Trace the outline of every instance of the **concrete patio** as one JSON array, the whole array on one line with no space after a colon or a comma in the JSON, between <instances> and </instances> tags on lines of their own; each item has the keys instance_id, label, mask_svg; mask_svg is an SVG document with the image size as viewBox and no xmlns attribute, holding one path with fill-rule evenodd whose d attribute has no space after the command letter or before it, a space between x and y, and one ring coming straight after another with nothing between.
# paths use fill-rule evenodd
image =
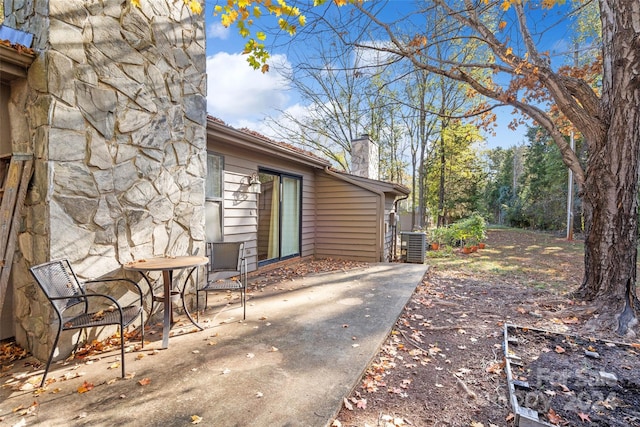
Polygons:
<instances>
[{"instance_id":1,"label":"concrete patio","mask_svg":"<svg viewBox=\"0 0 640 427\"><path fill-rule=\"evenodd\" d=\"M160 333L149 335L145 349L126 354L126 370L133 378L121 380L118 369L111 369L117 360L118 351L101 354L100 359L88 364L53 364L49 377L58 379L42 393L15 389L42 372L25 365L25 360L18 360L9 372L3 374L0 395L0 425L85 426L188 426L198 417L202 426L329 426L341 407L343 398L357 385L366 367L378 351L427 269L425 265L392 263L308 276L301 279L271 285L263 292L255 292L249 295L246 321L241 321L242 313L238 303L228 307L210 305L207 315L211 316L204 331L198 331L188 322L178 322L173 328L168 350L160 350ZM85 381L95 386L84 394L77 391ZM64 375L73 376L77 372L82 376L64 380Z\"/></svg>"}]
</instances>

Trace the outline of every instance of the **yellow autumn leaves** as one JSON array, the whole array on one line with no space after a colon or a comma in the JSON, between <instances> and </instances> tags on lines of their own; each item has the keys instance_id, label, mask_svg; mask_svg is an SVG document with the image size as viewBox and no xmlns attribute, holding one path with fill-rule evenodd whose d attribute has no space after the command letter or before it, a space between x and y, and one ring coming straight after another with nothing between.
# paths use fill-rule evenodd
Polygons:
<instances>
[{"instance_id":1,"label":"yellow autumn leaves","mask_svg":"<svg viewBox=\"0 0 640 427\"><path fill-rule=\"evenodd\" d=\"M500 5L500 9L505 12L509 10L512 5L518 4L522 2L526 2L526 0L503 0ZM550 9L556 5L560 5L565 3L565 0L542 0L541 5L543 9ZM488 4L490 0L483 0L484 4Z\"/></svg>"},{"instance_id":2,"label":"yellow autumn leaves","mask_svg":"<svg viewBox=\"0 0 640 427\"><path fill-rule=\"evenodd\" d=\"M183 0L184 4L188 6L191 11L196 14L200 14L203 10L202 5L199 0ZM141 6L140 1L142 0L130 0L131 4L135 7L139 7Z\"/></svg>"},{"instance_id":3,"label":"yellow autumn leaves","mask_svg":"<svg viewBox=\"0 0 640 427\"><path fill-rule=\"evenodd\" d=\"M253 23L253 19L262 17L263 9L269 13L279 18L277 23L281 29L292 35L296 33L297 25L304 26L306 23L306 17L302 15L299 8L290 6L283 0L278 0L276 4L270 0L228 0L226 5L216 5L214 9L214 14L219 15L223 26L228 27L235 23L238 27L242 36L247 38L251 33L247 30ZM257 39L264 40L264 32L261 35L257 35ZM297 19L297 24L290 22L290 18L294 18L294 23Z\"/></svg>"}]
</instances>

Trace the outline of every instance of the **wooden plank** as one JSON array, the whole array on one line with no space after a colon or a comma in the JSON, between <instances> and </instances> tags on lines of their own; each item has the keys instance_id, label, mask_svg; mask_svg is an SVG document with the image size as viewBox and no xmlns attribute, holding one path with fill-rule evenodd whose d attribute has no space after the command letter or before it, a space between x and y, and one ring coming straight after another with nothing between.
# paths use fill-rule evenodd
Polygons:
<instances>
[{"instance_id":1,"label":"wooden plank","mask_svg":"<svg viewBox=\"0 0 640 427\"><path fill-rule=\"evenodd\" d=\"M17 194L12 215L9 233L5 250L5 255L3 259L4 263L0 273L0 307L3 306L5 298L12 265L13 255L14 255L17 238L17 232L21 218L21 214L28 188L29 183L33 172L33 160L31 157L26 160L15 160L21 164L21 177L16 190Z\"/></svg>"},{"instance_id":2,"label":"wooden plank","mask_svg":"<svg viewBox=\"0 0 640 427\"><path fill-rule=\"evenodd\" d=\"M0 206L0 260L4 260L14 211L23 164L22 161L12 161L9 168L5 181L5 193L3 196Z\"/></svg>"}]
</instances>

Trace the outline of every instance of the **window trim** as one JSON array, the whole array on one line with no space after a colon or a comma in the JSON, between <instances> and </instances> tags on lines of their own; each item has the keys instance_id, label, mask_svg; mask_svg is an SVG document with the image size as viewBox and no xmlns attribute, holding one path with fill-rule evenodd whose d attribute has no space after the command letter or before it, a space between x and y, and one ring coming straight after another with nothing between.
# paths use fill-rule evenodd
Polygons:
<instances>
[{"instance_id":1,"label":"window trim","mask_svg":"<svg viewBox=\"0 0 640 427\"><path fill-rule=\"evenodd\" d=\"M224 182L225 158L222 154L212 151L207 151L207 170L205 180L205 201L224 201L224 193L225 189ZM208 165L208 160L209 156L214 156L220 158L220 196L209 197L207 190L207 186L209 174Z\"/></svg>"},{"instance_id":2,"label":"window trim","mask_svg":"<svg viewBox=\"0 0 640 427\"><path fill-rule=\"evenodd\" d=\"M220 153L208 150L206 153L207 155L204 196L205 212L207 208L206 206L208 202L219 204L220 230L220 242L225 242L225 215L224 211L225 183L224 174L225 176L225 156ZM217 156L220 160L220 196L209 197L207 189L209 173L208 167L209 161L209 156ZM205 233L208 229L206 223L205 225Z\"/></svg>"}]
</instances>

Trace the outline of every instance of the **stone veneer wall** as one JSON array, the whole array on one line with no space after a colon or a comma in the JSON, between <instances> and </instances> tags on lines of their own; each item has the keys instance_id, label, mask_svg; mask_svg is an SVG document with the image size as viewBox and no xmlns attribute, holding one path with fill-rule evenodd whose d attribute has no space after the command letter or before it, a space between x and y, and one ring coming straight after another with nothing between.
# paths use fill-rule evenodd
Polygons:
<instances>
[{"instance_id":1,"label":"stone veneer wall","mask_svg":"<svg viewBox=\"0 0 640 427\"><path fill-rule=\"evenodd\" d=\"M206 91L204 15L193 15L181 0L144 0L140 9L131 6L129 0L5 0L5 25L33 33L38 56L29 71L27 82L13 89L10 107L13 151L35 153L36 164L14 267L12 277L16 318L16 340L39 358L47 358L53 339L52 317L48 304L28 272L29 266L54 259L69 258L80 277L102 277L122 275L122 263L153 256L204 253L204 179L206 164ZM62 355L74 343L73 338L61 339Z\"/></svg>"},{"instance_id":2,"label":"stone veneer wall","mask_svg":"<svg viewBox=\"0 0 640 427\"><path fill-rule=\"evenodd\" d=\"M379 149L378 144L372 141L368 135L364 135L357 139L354 139L351 143L351 173L355 175L371 179L378 180L379 178Z\"/></svg>"}]
</instances>

